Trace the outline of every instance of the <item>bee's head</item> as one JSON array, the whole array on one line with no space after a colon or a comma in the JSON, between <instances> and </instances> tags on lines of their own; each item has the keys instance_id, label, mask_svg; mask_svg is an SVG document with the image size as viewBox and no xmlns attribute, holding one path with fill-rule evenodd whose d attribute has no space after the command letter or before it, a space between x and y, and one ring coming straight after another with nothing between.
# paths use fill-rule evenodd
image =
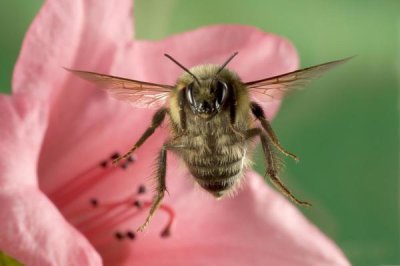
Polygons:
<instances>
[{"instance_id":1,"label":"bee's head","mask_svg":"<svg viewBox=\"0 0 400 266\"><path fill-rule=\"evenodd\" d=\"M169 55L165 54L165 55L183 69L187 72L180 78L181 88L185 92L184 97L187 103L194 114L206 119L209 119L222 110L229 97L229 82L220 77L221 72L227 71L225 67L237 54L237 52L230 57L221 66L213 65L198 66L190 70L182 65Z\"/></svg>"},{"instance_id":2,"label":"bee's head","mask_svg":"<svg viewBox=\"0 0 400 266\"><path fill-rule=\"evenodd\" d=\"M210 118L222 110L223 107L228 98L228 85L223 81L216 79L211 79L209 80L202 80L198 83L194 82L189 83L185 88L185 94L186 100L189 106L193 113L200 116L204 118Z\"/></svg>"}]
</instances>

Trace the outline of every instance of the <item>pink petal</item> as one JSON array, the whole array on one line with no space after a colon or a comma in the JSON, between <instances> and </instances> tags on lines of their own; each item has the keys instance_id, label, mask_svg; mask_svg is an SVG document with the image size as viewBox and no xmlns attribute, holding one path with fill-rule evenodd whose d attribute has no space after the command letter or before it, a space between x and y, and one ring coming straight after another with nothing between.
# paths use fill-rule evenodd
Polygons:
<instances>
[{"instance_id":1,"label":"pink petal","mask_svg":"<svg viewBox=\"0 0 400 266\"><path fill-rule=\"evenodd\" d=\"M0 187L13 186L33 185L37 184L37 180L30 174L36 172L36 165L46 126L46 111L40 108L41 104L38 100L29 98L22 95L10 96L4 95L0 95L0 120L2 124L0 132Z\"/></svg>"},{"instance_id":2,"label":"pink petal","mask_svg":"<svg viewBox=\"0 0 400 266\"><path fill-rule=\"evenodd\" d=\"M69 1L47 0L43 6L26 35L20 55L14 71L13 88L16 93L21 92L43 98L51 107L50 125L47 132L46 140L44 144L43 153L49 156L45 163L40 163L39 170L40 176L42 176L42 168L50 169L61 169L55 162L60 158L47 151L46 147L50 145L52 150L62 157L66 147L78 145L74 137L81 139L83 131L90 129L94 131L101 130L110 118L105 116L102 124L91 117L86 120L73 117L74 123L70 123L71 127L64 128L59 125L69 123L69 112L82 118L87 114L92 117L92 105L88 103L95 99L99 99L97 109L101 104L102 94L93 89L81 88L81 81L71 82L69 74L61 67L65 66L88 69L107 73L112 64L113 58L119 46L123 46L132 39L132 0L119 0L99 2L95 1ZM73 138L66 138L62 140L52 137L53 134L57 136L60 131L66 134L70 134ZM76 130L78 134L74 134L76 125L84 125L82 130ZM111 105L106 104L111 116L113 112ZM49 178L55 181L56 172ZM99 109L93 117L100 117ZM65 104L65 108L61 106L60 102ZM103 100L108 101L103 94ZM81 108L78 106L80 100ZM71 168L68 162L66 165Z\"/></svg>"},{"instance_id":3,"label":"pink petal","mask_svg":"<svg viewBox=\"0 0 400 266\"><path fill-rule=\"evenodd\" d=\"M102 265L102 262L98 254L84 237L66 222L59 212L46 196L42 194L36 186L24 186L20 188L2 188L0 191L0 200L1 204L0 213L0 250L4 251L21 262L25 265L36 265L40 266L53 265Z\"/></svg>"},{"instance_id":4,"label":"pink petal","mask_svg":"<svg viewBox=\"0 0 400 266\"><path fill-rule=\"evenodd\" d=\"M236 71L244 82L263 78L291 71L297 68L298 64L298 59L296 51L292 44L287 40L282 37L262 31L254 27L239 25L216 25L199 28L195 30L172 36L164 40L158 42L144 41L135 41L134 47L126 49L131 49L131 55L135 61L131 64L141 66L140 71L133 74L135 78L146 78L158 83L166 83L173 84L178 76L183 71L173 63L167 59L161 56L165 53L170 54L187 67L191 67L202 64L221 64L236 51L240 52L237 56L227 67Z\"/></svg>"},{"instance_id":5,"label":"pink petal","mask_svg":"<svg viewBox=\"0 0 400 266\"><path fill-rule=\"evenodd\" d=\"M134 263L142 265L238 265L303 265L307 266L316 265L350 265L341 251L313 225L308 222L296 208L279 194L268 187L262 179L256 174L249 172L246 178L247 183L235 198L218 201L207 195L201 195L197 189L189 189L188 177L172 175L170 179L175 187L169 186L170 194L166 202L173 206L177 214L171 237L163 240L151 231L158 230L161 223L165 220L162 214L158 213L154 219L155 225L151 225L150 231L139 235L132 246L130 257L122 260L121 265L130 265ZM109 257L108 261L119 260L115 257Z\"/></svg>"},{"instance_id":6,"label":"pink petal","mask_svg":"<svg viewBox=\"0 0 400 266\"><path fill-rule=\"evenodd\" d=\"M19 94L12 96L0 95L0 121L2 121L2 128L0 132L0 236L0 249L24 263L31 265L67 265L83 263L87 265L102 265L99 256L82 236L66 222L54 205L40 192L37 186L36 165L47 122L47 114L41 102L37 99L27 97Z\"/></svg>"},{"instance_id":7,"label":"pink petal","mask_svg":"<svg viewBox=\"0 0 400 266\"><path fill-rule=\"evenodd\" d=\"M73 1L63 0L47 0L36 17L26 35L14 73L13 86L13 92L23 92L31 94L39 94L55 103L56 96L60 96L62 85L68 75L62 66L85 68L101 71L107 71L118 46L123 45L132 38L132 0L112 0L108 1L82 0Z\"/></svg>"}]
</instances>

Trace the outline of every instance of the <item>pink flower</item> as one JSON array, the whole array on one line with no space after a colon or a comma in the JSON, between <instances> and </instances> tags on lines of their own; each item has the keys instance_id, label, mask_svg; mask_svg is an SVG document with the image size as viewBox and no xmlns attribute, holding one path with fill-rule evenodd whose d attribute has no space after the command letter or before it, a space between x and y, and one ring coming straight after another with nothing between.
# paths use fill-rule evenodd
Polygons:
<instances>
[{"instance_id":1,"label":"pink flower","mask_svg":"<svg viewBox=\"0 0 400 266\"><path fill-rule=\"evenodd\" d=\"M220 63L235 50L240 51L239 56L229 65L245 80L257 79L293 70L299 65L296 52L290 43L280 37L246 26L212 26L175 36L159 42L132 40L131 0L89 1L47 0L26 36L14 73L12 96L0 95L0 249L28 265L189 265L349 265L348 261L337 247L311 224L284 198L269 188L259 176L251 172L246 177L247 183L235 198L216 201L195 189L187 172L172 159L168 164L167 185L169 193L146 232L139 235L133 230L144 221L152 191L146 191L154 157L167 133L165 129L158 130L152 138L138 150L133 161L125 169L109 167L110 156L117 150L125 152L149 124L153 112L145 109L133 109L125 104L112 99L86 82L73 77L60 67L65 66L128 77L145 81L173 84L181 70L161 56L167 51L189 67L204 63ZM264 107L271 119L279 105L278 101ZM176 215L170 237L160 235L171 220Z\"/></svg>"}]
</instances>

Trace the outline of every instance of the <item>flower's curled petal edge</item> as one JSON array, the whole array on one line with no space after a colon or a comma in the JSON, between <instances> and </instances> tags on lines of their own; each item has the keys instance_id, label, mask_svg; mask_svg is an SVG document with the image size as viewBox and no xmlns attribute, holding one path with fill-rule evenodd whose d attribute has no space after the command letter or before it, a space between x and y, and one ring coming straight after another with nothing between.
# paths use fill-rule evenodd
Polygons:
<instances>
[{"instance_id":1,"label":"flower's curled petal edge","mask_svg":"<svg viewBox=\"0 0 400 266\"><path fill-rule=\"evenodd\" d=\"M84 0L69 1L47 0L44 4L35 18L25 36L13 75L13 92L21 92L38 95L46 99L49 104L55 104L63 84L68 75L62 67L72 67L91 68L99 71L108 69L109 59L120 44L124 44L133 38L133 25L132 21L133 5L133 0L112 0L106 1Z\"/></svg>"},{"instance_id":2,"label":"flower's curled petal edge","mask_svg":"<svg viewBox=\"0 0 400 266\"><path fill-rule=\"evenodd\" d=\"M13 188L0 189L0 201L2 205L0 209L0 249L23 263L27 265L48 266L57 265L61 266L74 265L83 265L98 266L103 264L99 255L88 241L68 223L64 219L58 210L40 190L34 186L23 186L19 189Z\"/></svg>"},{"instance_id":3,"label":"flower's curled petal edge","mask_svg":"<svg viewBox=\"0 0 400 266\"><path fill-rule=\"evenodd\" d=\"M0 132L0 188L7 186L14 186L19 187L25 185L36 185L37 181L36 176L31 174L36 172L37 163L39 154L47 125L47 109L40 99L33 98L21 93L18 93L11 96L9 95L0 94L0 120L2 124Z\"/></svg>"}]
</instances>

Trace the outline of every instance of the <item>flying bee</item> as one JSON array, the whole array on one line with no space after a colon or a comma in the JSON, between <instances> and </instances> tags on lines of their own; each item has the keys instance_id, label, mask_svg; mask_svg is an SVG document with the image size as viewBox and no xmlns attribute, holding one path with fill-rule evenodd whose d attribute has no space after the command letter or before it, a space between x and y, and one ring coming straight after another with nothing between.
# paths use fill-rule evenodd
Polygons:
<instances>
[{"instance_id":1,"label":"flying bee","mask_svg":"<svg viewBox=\"0 0 400 266\"><path fill-rule=\"evenodd\" d=\"M155 212L163 199L166 189L167 152L171 151L183 160L197 183L216 198L220 198L234 190L243 178L244 171L249 165L249 152L253 139L260 138L262 147L266 162L266 174L277 189L297 204L307 206L311 204L297 198L284 184L278 176L278 160L276 150L297 161L297 157L282 146L267 119L262 108L255 100L263 102L268 101L270 92L276 90L284 92L296 88L303 87L312 79L318 77L328 70L349 60L349 58L330 62L267 78L249 82L242 82L238 75L225 66L237 55L237 51L221 65L201 65L188 69L169 55L164 55L185 71L173 86L140 81L85 71L67 69L78 76L89 81L94 82L117 99L127 101L138 107L158 108L153 117L151 124L140 138L128 152L114 161L116 163L127 158L147 140L162 123L167 115L169 116L170 126L170 136L161 149L156 163L157 167L155 175L156 183L156 193L148 215L144 223L138 230L142 231L146 228Z\"/></svg>"}]
</instances>

